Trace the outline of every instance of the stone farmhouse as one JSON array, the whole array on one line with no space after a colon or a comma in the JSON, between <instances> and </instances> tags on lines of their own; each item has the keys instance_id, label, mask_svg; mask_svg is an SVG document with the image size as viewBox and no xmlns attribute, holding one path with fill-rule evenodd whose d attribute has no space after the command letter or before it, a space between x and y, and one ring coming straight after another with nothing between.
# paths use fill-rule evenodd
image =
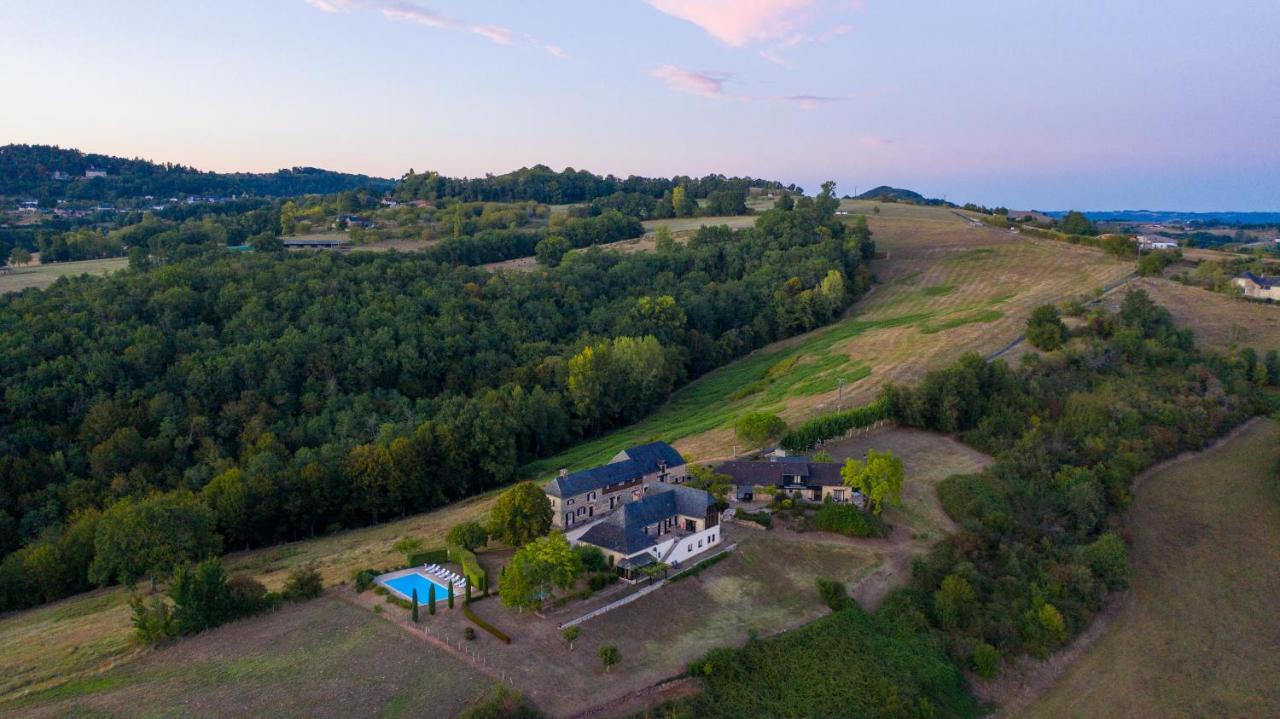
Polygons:
<instances>
[{"instance_id":1,"label":"stone farmhouse","mask_svg":"<svg viewBox=\"0 0 1280 719\"><path fill-rule=\"evenodd\" d=\"M714 500L707 492L689 487L659 483L647 486L645 495L636 501L627 502L577 536L574 544L588 544L600 548L624 580L635 581L644 576L640 571L644 566L662 564L677 568L690 558L720 544L723 537Z\"/></svg>"},{"instance_id":2,"label":"stone farmhouse","mask_svg":"<svg viewBox=\"0 0 1280 719\"><path fill-rule=\"evenodd\" d=\"M646 487L656 484L683 484L689 477L685 460L675 449L665 442L654 442L621 451L606 464L572 473L562 469L560 475L547 484L544 490L553 505L555 527L567 531L592 522L628 502L637 501L644 496Z\"/></svg>"},{"instance_id":3,"label":"stone farmhouse","mask_svg":"<svg viewBox=\"0 0 1280 719\"><path fill-rule=\"evenodd\" d=\"M844 485L840 471L842 465L834 462L811 462L807 457L791 456L776 456L766 460L751 461L741 460L728 461L714 468L714 472L729 476L735 488L734 496L737 501L752 502L768 492L782 493L811 502L832 501L838 503L851 503L860 507L865 506L865 499L861 493Z\"/></svg>"},{"instance_id":4,"label":"stone farmhouse","mask_svg":"<svg viewBox=\"0 0 1280 719\"><path fill-rule=\"evenodd\" d=\"M1263 299L1280 300L1280 277L1265 277L1248 272L1233 279L1233 284L1243 291L1244 296L1255 299Z\"/></svg>"}]
</instances>

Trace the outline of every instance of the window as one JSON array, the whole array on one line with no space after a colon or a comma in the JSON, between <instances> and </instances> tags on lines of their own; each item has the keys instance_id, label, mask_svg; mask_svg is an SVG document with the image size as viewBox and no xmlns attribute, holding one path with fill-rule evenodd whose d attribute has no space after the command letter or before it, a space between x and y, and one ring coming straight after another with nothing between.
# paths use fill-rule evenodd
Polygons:
<instances>
[{"instance_id":1,"label":"window","mask_svg":"<svg viewBox=\"0 0 1280 719\"><path fill-rule=\"evenodd\" d=\"M597 493L593 491L589 493L587 500L589 501L593 501L596 499Z\"/></svg>"},{"instance_id":2,"label":"window","mask_svg":"<svg viewBox=\"0 0 1280 719\"><path fill-rule=\"evenodd\" d=\"M698 547L701 548L703 544L703 540L699 539L697 543Z\"/></svg>"},{"instance_id":3,"label":"window","mask_svg":"<svg viewBox=\"0 0 1280 719\"><path fill-rule=\"evenodd\" d=\"M585 508L581 507L577 509L577 515L582 516L585 512Z\"/></svg>"},{"instance_id":4,"label":"window","mask_svg":"<svg viewBox=\"0 0 1280 719\"><path fill-rule=\"evenodd\" d=\"M566 505L568 506L572 506L575 502L575 500L571 498L572 499L567 500Z\"/></svg>"},{"instance_id":5,"label":"window","mask_svg":"<svg viewBox=\"0 0 1280 719\"><path fill-rule=\"evenodd\" d=\"M565 524L568 525L572 523L573 519L573 513L565 513L564 518Z\"/></svg>"},{"instance_id":6,"label":"window","mask_svg":"<svg viewBox=\"0 0 1280 719\"><path fill-rule=\"evenodd\" d=\"M691 542L687 547L687 551L691 551L690 552L693 550L693 545Z\"/></svg>"}]
</instances>

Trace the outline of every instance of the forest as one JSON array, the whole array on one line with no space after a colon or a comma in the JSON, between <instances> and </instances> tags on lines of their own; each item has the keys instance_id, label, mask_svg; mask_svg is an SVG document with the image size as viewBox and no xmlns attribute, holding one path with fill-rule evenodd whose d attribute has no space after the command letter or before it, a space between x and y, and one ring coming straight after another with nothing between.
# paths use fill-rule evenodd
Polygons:
<instances>
[{"instance_id":1,"label":"forest","mask_svg":"<svg viewBox=\"0 0 1280 719\"><path fill-rule=\"evenodd\" d=\"M27 606L105 583L164 573L173 565L221 550L267 544L420 512L512 481L520 464L645 415L682 383L767 343L829 322L867 289L874 246L865 223L844 224L833 217L837 203L830 185L820 196L763 213L753 229L704 228L685 244L670 243L651 253L620 253L589 249L539 272L494 274L417 254L333 254L229 253L216 241L184 243L161 264L140 260L114 276L60 282L46 291L0 297L0 549L0 609ZM183 230L165 227L146 242ZM146 536L147 553L138 553L137 536Z\"/></svg>"},{"instance_id":2,"label":"forest","mask_svg":"<svg viewBox=\"0 0 1280 719\"><path fill-rule=\"evenodd\" d=\"M181 165L169 163L160 164L140 159L128 159L51 146L10 144L0 147L0 196L21 196L39 199L44 206L57 199L112 201L123 198L140 198L148 195L160 198L185 195L226 196L245 194L277 197L332 193L355 188L392 189L392 180L305 167L278 170L273 173L226 173L204 172ZM91 169L106 172L108 176L87 178L84 173ZM55 179L54 172L66 174L71 179Z\"/></svg>"},{"instance_id":3,"label":"forest","mask_svg":"<svg viewBox=\"0 0 1280 719\"><path fill-rule=\"evenodd\" d=\"M400 200L433 200L449 198L467 202L483 201L496 202L534 201L545 204L591 203L598 199L618 195L640 195L650 198L668 197L679 187L686 188L690 199L703 199L715 192L729 190L745 193L750 188L782 190L802 195L801 188L768 180L713 175L697 178L683 176L660 178L599 176L587 171L570 168L558 173L543 164L501 175L491 175L481 178L449 178L435 172L417 173L411 169L395 187L394 196Z\"/></svg>"}]
</instances>

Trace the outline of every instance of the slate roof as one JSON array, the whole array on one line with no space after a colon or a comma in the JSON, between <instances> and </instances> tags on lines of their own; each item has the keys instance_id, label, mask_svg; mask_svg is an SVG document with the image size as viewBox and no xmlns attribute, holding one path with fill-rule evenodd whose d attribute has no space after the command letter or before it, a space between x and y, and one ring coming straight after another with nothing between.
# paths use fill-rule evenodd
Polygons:
<instances>
[{"instance_id":1,"label":"slate roof","mask_svg":"<svg viewBox=\"0 0 1280 719\"><path fill-rule=\"evenodd\" d=\"M611 485L638 479L644 475L658 471L661 462L665 461L667 468L682 465L686 462L677 451L665 442L654 442L620 451L609 463L556 478L546 485L544 491L551 496L567 498Z\"/></svg>"},{"instance_id":2,"label":"slate roof","mask_svg":"<svg viewBox=\"0 0 1280 719\"><path fill-rule=\"evenodd\" d=\"M735 485L783 485L783 475L800 476L805 487L839 486L844 482L840 474L841 464L832 462L798 462L750 461L736 460L723 463L713 469L715 473L728 475Z\"/></svg>"},{"instance_id":3,"label":"slate roof","mask_svg":"<svg viewBox=\"0 0 1280 719\"><path fill-rule=\"evenodd\" d=\"M678 515L682 515L701 518L706 516L707 509L715 502L709 494L701 490L669 484L654 484L649 487L649 493L641 499L622 505L607 517L591 527L579 537L579 541L628 555L643 551L656 544L657 537L645 534L644 528Z\"/></svg>"},{"instance_id":4,"label":"slate roof","mask_svg":"<svg viewBox=\"0 0 1280 719\"><path fill-rule=\"evenodd\" d=\"M1280 277L1267 277L1257 275L1251 272L1245 272L1240 277L1249 279L1263 288L1268 288L1280 286Z\"/></svg>"}]
</instances>

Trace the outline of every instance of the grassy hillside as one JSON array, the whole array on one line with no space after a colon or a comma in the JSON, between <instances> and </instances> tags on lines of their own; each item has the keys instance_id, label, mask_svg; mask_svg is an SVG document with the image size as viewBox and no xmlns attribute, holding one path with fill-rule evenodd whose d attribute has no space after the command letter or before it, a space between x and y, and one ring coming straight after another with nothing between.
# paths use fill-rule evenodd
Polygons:
<instances>
[{"instance_id":1,"label":"grassy hillside","mask_svg":"<svg viewBox=\"0 0 1280 719\"><path fill-rule=\"evenodd\" d=\"M1280 570L1275 561L1275 548L1280 546L1280 423L1260 420L1227 442L1187 460L1171 464L1147 477L1137 491L1132 512L1132 590L1104 633L1039 700L1022 710L1012 706L1010 716L1031 717L1156 716L1165 717L1221 716L1256 717L1280 715L1280 653L1277 649L1275 598L1280 595Z\"/></svg>"},{"instance_id":2,"label":"grassy hillside","mask_svg":"<svg viewBox=\"0 0 1280 719\"><path fill-rule=\"evenodd\" d=\"M583 466L606 457L627 444L656 437L680 440L676 445L697 459L723 456L732 452L732 423L739 414L757 408L776 409L792 421L835 406L835 378L845 378L845 403L867 402L887 380L909 382L969 351L992 352L1019 336L1026 316L1035 305L1083 293L1127 274L1132 267L1095 251L1057 243L1036 241L973 226L945 209L845 201L843 207L868 214L881 257L873 267L882 283L840 323L769 347L689 385L650 419L528 468L536 477L548 477L558 466ZM0 675L14 679L0 686L0 702L21 692L57 684L133 658L124 589L115 589L74 598L0 619L0 646L22 646L22 651L0 653ZM398 560L390 544L408 533L437 544L451 525L489 512L493 494L400 521L236 555L225 560L229 571L251 573L272 588L281 586L289 569L307 561L319 561L327 583L346 580L354 567L387 565Z\"/></svg>"},{"instance_id":3,"label":"grassy hillside","mask_svg":"<svg viewBox=\"0 0 1280 719\"><path fill-rule=\"evenodd\" d=\"M886 382L911 383L930 370L949 365L966 352L992 353L1020 336L1031 309L1042 303L1060 301L1115 282L1132 272L1132 263L1121 262L1096 250L1023 237L969 224L948 209L845 200L841 208L868 215L880 256L871 266L881 283L852 309L843 322L762 349L683 388L651 418L528 467L535 476L548 475L560 467L582 467L601 460L632 443L657 439L672 441L689 457L704 459L731 455L734 444L732 424L739 415L757 410L776 411L793 423L837 407L837 379L845 379L844 406L870 401Z\"/></svg>"}]
</instances>

